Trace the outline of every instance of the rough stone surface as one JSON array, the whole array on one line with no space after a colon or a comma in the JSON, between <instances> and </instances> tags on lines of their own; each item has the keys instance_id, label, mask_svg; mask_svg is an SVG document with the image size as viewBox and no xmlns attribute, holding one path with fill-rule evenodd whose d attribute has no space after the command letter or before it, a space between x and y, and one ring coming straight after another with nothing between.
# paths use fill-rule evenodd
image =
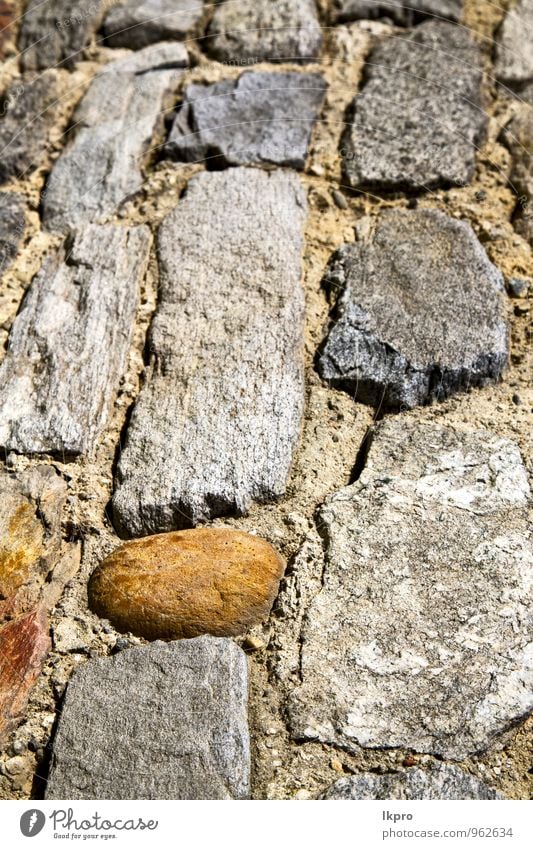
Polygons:
<instances>
[{"instance_id":1,"label":"rough stone surface","mask_svg":"<svg viewBox=\"0 0 533 849\"><path fill-rule=\"evenodd\" d=\"M7 54L7 48L12 38L12 32L11 27L17 16L17 12L14 1L8 0L0 0L0 60L3 60Z\"/></svg>"},{"instance_id":2,"label":"rough stone surface","mask_svg":"<svg viewBox=\"0 0 533 849\"><path fill-rule=\"evenodd\" d=\"M304 299L301 284L302 229L306 215L306 198L297 176L283 172L265 173L257 169L236 168L218 173L197 175L189 182L186 194L160 227L158 247L160 267L159 303L149 336L151 356L146 381L135 406L118 468L117 487L113 500L114 520L121 534L135 536L178 529L230 512L245 513L252 500L266 501L284 493L292 458L299 438L304 399L303 356Z\"/></svg>"},{"instance_id":3,"label":"rough stone surface","mask_svg":"<svg viewBox=\"0 0 533 849\"><path fill-rule=\"evenodd\" d=\"M50 133L58 118L63 88L59 74L53 69L38 76L27 75L14 81L5 94L5 114L0 123L0 184L16 177L26 177L46 161Z\"/></svg>"},{"instance_id":4,"label":"rough stone surface","mask_svg":"<svg viewBox=\"0 0 533 849\"><path fill-rule=\"evenodd\" d=\"M92 661L77 669L69 683L53 747L52 766L46 793L46 799L218 799L245 798L249 796L250 758L247 718L247 666L245 654L230 640L205 637L193 640L128 649L112 658Z\"/></svg>"},{"instance_id":5,"label":"rough stone surface","mask_svg":"<svg viewBox=\"0 0 533 849\"><path fill-rule=\"evenodd\" d=\"M507 126L503 134L503 139L512 154L512 167L510 177L511 188L517 193L518 199L515 217L515 226L518 232L533 245L533 106L523 103L516 114Z\"/></svg>"},{"instance_id":6,"label":"rough stone surface","mask_svg":"<svg viewBox=\"0 0 533 849\"><path fill-rule=\"evenodd\" d=\"M173 39L183 39L200 20L203 10L203 0L126 0L111 8L105 19L103 29L107 43L113 47L126 47L134 49L142 48L150 44Z\"/></svg>"},{"instance_id":7,"label":"rough stone surface","mask_svg":"<svg viewBox=\"0 0 533 849\"><path fill-rule=\"evenodd\" d=\"M482 74L478 49L467 31L450 23L439 21L427 21L400 38L392 37L379 44L372 52L366 66L366 82L353 103L351 121L344 135L342 148L345 177L351 186L382 190L425 189L470 183L474 173L476 149L484 138L486 118L481 106L480 89Z\"/></svg>"},{"instance_id":8,"label":"rough stone surface","mask_svg":"<svg viewBox=\"0 0 533 849\"><path fill-rule=\"evenodd\" d=\"M468 223L456 220L437 210L392 210L381 213L377 219L364 219L360 225L360 240L340 249L333 257L325 281L331 292L337 294L335 320L319 359L319 370L323 378L350 391L357 400L387 409L410 408L498 378L507 364L508 348L503 276L491 263Z\"/></svg>"},{"instance_id":9,"label":"rough stone surface","mask_svg":"<svg viewBox=\"0 0 533 849\"><path fill-rule=\"evenodd\" d=\"M526 471L515 443L485 431L461 432L403 417L390 419L379 426L360 480L328 498L318 517L326 546L321 584L307 610L301 635L301 684L290 692L288 704L289 725L294 737L336 744L346 749L403 747L459 760L486 749L533 709L533 671L530 621L533 551L527 513L530 496Z\"/></svg>"},{"instance_id":10,"label":"rough stone surface","mask_svg":"<svg viewBox=\"0 0 533 849\"><path fill-rule=\"evenodd\" d=\"M496 76L503 82L513 87L518 87L533 80L533 51L532 47L533 31L533 0L518 0L508 11L500 29L496 52L496 63L495 68Z\"/></svg>"},{"instance_id":11,"label":"rough stone surface","mask_svg":"<svg viewBox=\"0 0 533 849\"><path fill-rule=\"evenodd\" d=\"M410 26L428 17L444 18L453 21L459 21L463 6L463 0L334 0L334 20L339 23L348 22L362 19L389 18L399 25Z\"/></svg>"},{"instance_id":12,"label":"rough stone surface","mask_svg":"<svg viewBox=\"0 0 533 849\"><path fill-rule=\"evenodd\" d=\"M26 220L24 201L20 195L13 193L0 192L0 279L17 255L18 249L24 232Z\"/></svg>"},{"instance_id":13,"label":"rough stone surface","mask_svg":"<svg viewBox=\"0 0 533 849\"><path fill-rule=\"evenodd\" d=\"M106 0L63 0L45 0L30 0L26 7L22 20L18 46L21 53L21 64L24 70L41 70L52 67L71 68L82 59L84 49L99 26L106 6Z\"/></svg>"},{"instance_id":14,"label":"rough stone surface","mask_svg":"<svg viewBox=\"0 0 533 849\"><path fill-rule=\"evenodd\" d=\"M73 120L78 129L75 137L54 166L45 190L43 204L44 223L50 229L64 232L114 213L120 205L137 192L142 187L142 165L155 133L162 126L167 97L176 86L182 73L179 69L187 65L187 53L180 43L155 45L107 65L96 77L75 113Z\"/></svg>"},{"instance_id":15,"label":"rough stone surface","mask_svg":"<svg viewBox=\"0 0 533 849\"><path fill-rule=\"evenodd\" d=\"M7 449L27 453L59 453L68 457L92 452L106 419L126 363L134 322L140 284L147 266L151 239L148 227L122 228L111 225L89 225L46 261L30 287L11 331L7 352L0 369L0 445Z\"/></svg>"},{"instance_id":16,"label":"rough stone surface","mask_svg":"<svg viewBox=\"0 0 533 849\"><path fill-rule=\"evenodd\" d=\"M499 793L493 790L474 777L454 766L445 764L435 764L430 770L414 769L408 771L381 775L370 773L343 778L333 784L321 797L326 800L458 800L494 800L503 798Z\"/></svg>"},{"instance_id":17,"label":"rough stone surface","mask_svg":"<svg viewBox=\"0 0 533 849\"><path fill-rule=\"evenodd\" d=\"M239 64L259 63L263 61L296 62L310 62L318 58L322 42L322 35L314 0L242 0L222 4L217 7L204 41L205 48L214 59Z\"/></svg>"},{"instance_id":18,"label":"rough stone surface","mask_svg":"<svg viewBox=\"0 0 533 849\"><path fill-rule=\"evenodd\" d=\"M249 72L234 80L225 80L210 86L192 85L187 87L183 105L174 123L166 149L170 157L187 161L206 160L207 167L219 167L223 165L242 165L267 162L302 169L305 164L312 129L318 117L326 86L321 75L293 73L257 73Z\"/></svg>"}]
</instances>

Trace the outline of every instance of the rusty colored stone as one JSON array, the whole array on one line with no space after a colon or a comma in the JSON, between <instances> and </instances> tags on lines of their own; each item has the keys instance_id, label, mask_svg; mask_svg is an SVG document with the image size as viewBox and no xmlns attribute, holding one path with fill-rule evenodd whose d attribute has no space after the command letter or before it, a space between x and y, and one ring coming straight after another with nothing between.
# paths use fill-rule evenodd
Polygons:
<instances>
[{"instance_id":1,"label":"rusty colored stone","mask_svg":"<svg viewBox=\"0 0 533 849\"><path fill-rule=\"evenodd\" d=\"M4 60L6 53L6 46L13 41L12 30L12 24L16 18L16 13L15 4L6 0L0 0L0 60Z\"/></svg>"},{"instance_id":2,"label":"rusty colored stone","mask_svg":"<svg viewBox=\"0 0 533 849\"><path fill-rule=\"evenodd\" d=\"M109 619L118 630L128 631L151 640L188 638L206 634L217 636L234 636L243 633L268 615L284 571L284 562L272 546L263 539L235 530L223 528L204 528L150 536L124 544L108 556L92 575L89 585L89 604L100 617Z\"/></svg>"}]
</instances>

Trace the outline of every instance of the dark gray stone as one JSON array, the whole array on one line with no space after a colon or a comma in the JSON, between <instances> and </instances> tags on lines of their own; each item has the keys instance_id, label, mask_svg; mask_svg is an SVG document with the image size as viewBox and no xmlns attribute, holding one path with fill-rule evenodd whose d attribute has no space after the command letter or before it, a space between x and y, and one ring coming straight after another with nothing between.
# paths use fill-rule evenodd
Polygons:
<instances>
[{"instance_id":1,"label":"dark gray stone","mask_svg":"<svg viewBox=\"0 0 533 849\"><path fill-rule=\"evenodd\" d=\"M343 778L333 784L321 798L325 800L473 800L494 800L503 798L498 792L488 787L473 776L454 766L445 764L434 764L428 769L416 769L381 775L370 773Z\"/></svg>"},{"instance_id":2,"label":"dark gray stone","mask_svg":"<svg viewBox=\"0 0 533 849\"><path fill-rule=\"evenodd\" d=\"M103 30L107 43L113 47L142 48L150 44L173 39L183 39L200 20L203 12L203 0L124 0L109 10L104 22Z\"/></svg>"},{"instance_id":3,"label":"dark gray stone","mask_svg":"<svg viewBox=\"0 0 533 849\"><path fill-rule=\"evenodd\" d=\"M312 129L318 117L326 87L320 74L246 72L236 80L225 80L210 86L190 84L185 91L184 102L173 126L165 152L172 158L188 161L206 160L207 166L238 165L267 162L302 169L305 164Z\"/></svg>"},{"instance_id":4,"label":"dark gray stone","mask_svg":"<svg viewBox=\"0 0 533 849\"><path fill-rule=\"evenodd\" d=\"M162 127L167 98L177 85L182 73L179 69L187 65L187 53L182 43L155 45L109 64L96 76L74 115L76 136L55 164L47 183L43 198L43 219L47 228L64 232L108 217L142 187L142 165L155 133Z\"/></svg>"},{"instance_id":5,"label":"dark gray stone","mask_svg":"<svg viewBox=\"0 0 533 849\"><path fill-rule=\"evenodd\" d=\"M365 84L353 103L350 123L343 136L342 149L345 178L351 186L379 190L422 190L469 183L474 175L476 149L485 136L486 117L481 105L480 90L482 75L479 50L466 30L447 22L427 21L405 35L389 37L372 51L366 66Z\"/></svg>"},{"instance_id":6,"label":"dark gray stone","mask_svg":"<svg viewBox=\"0 0 533 849\"><path fill-rule=\"evenodd\" d=\"M512 164L510 178L510 186L516 193L518 197L514 220L516 230L533 245L533 107L526 103L522 103L511 121L506 127L502 135L502 139L512 154Z\"/></svg>"},{"instance_id":7,"label":"dark gray stone","mask_svg":"<svg viewBox=\"0 0 533 849\"><path fill-rule=\"evenodd\" d=\"M231 64L251 64L265 61L278 62L309 62L318 59L322 42L322 35L314 0L233 0L218 5L204 40L205 49L214 59Z\"/></svg>"},{"instance_id":8,"label":"dark gray stone","mask_svg":"<svg viewBox=\"0 0 533 849\"><path fill-rule=\"evenodd\" d=\"M24 70L39 70L60 66L66 68L71 68L82 59L83 51L100 25L107 0L42 0L30 0L21 21L21 28L18 45L21 55L21 65Z\"/></svg>"},{"instance_id":9,"label":"dark gray stone","mask_svg":"<svg viewBox=\"0 0 533 849\"><path fill-rule=\"evenodd\" d=\"M27 453L60 453L69 456L90 453L106 421L121 377L124 373L134 323L140 285L147 266L151 239L148 227L126 228L93 225L86 228L47 260L31 285L10 333L7 353L0 367L0 445L7 449Z\"/></svg>"},{"instance_id":10,"label":"dark gray stone","mask_svg":"<svg viewBox=\"0 0 533 849\"><path fill-rule=\"evenodd\" d=\"M509 293L513 298L519 298L523 297L527 294L528 288L528 280L521 278L509 278L507 285Z\"/></svg>"},{"instance_id":11,"label":"dark gray stone","mask_svg":"<svg viewBox=\"0 0 533 849\"><path fill-rule=\"evenodd\" d=\"M24 201L20 195L13 193L0 192L0 279L17 255L18 250L24 231L26 222Z\"/></svg>"},{"instance_id":12,"label":"dark gray stone","mask_svg":"<svg viewBox=\"0 0 533 849\"><path fill-rule=\"evenodd\" d=\"M490 261L468 223L459 221L433 209L383 211L376 219L363 219L359 227L360 240L342 248L334 255L324 283L337 298L333 324L319 358L319 372L324 379L352 393L357 400L384 409L396 410L446 398L453 393L496 380L501 376L508 360L508 339L502 274Z\"/></svg>"},{"instance_id":13,"label":"dark gray stone","mask_svg":"<svg viewBox=\"0 0 533 849\"><path fill-rule=\"evenodd\" d=\"M463 0L335 0L334 7L334 20L339 23L348 22L363 19L388 18L398 25L410 26L428 17L442 18L456 22L460 19L463 6Z\"/></svg>"},{"instance_id":14,"label":"dark gray stone","mask_svg":"<svg viewBox=\"0 0 533 849\"><path fill-rule=\"evenodd\" d=\"M295 173L237 168L221 172L200 174L190 181L185 195L164 222L159 233L160 290L158 308L148 337L151 356L145 384L135 405L118 468L117 487L113 500L115 524L123 536L136 536L182 528L229 512L245 513L253 500L264 501L282 496L299 436L304 402L303 349L304 299L301 283L302 231L306 213L306 196Z\"/></svg>"},{"instance_id":15,"label":"dark gray stone","mask_svg":"<svg viewBox=\"0 0 533 849\"><path fill-rule=\"evenodd\" d=\"M250 794L250 752L247 713L247 663L245 653L229 639L203 637L166 644L159 642L122 651L111 658L93 660L76 669L68 685L53 746L52 764L46 792L46 799L244 799Z\"/></svg>"},{"instance_id":16,"label":"dark gray stone","mask_svg":"<svg viewBox=\"0 0 533 849\"><path fill-rule=\"evenodd\" d=\"M514 3L504 19L499 32L496 50L496 56L495 73L501 81L513 87L519 87L533 80L533 0L520 0Z\"/></svg>"}]
</instances>

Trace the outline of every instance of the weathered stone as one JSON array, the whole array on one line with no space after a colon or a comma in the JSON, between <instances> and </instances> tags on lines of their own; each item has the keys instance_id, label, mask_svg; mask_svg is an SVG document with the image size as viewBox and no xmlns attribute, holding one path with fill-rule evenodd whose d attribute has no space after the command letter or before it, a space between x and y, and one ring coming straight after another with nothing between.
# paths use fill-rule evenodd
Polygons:
<instances>
[{"instance_id":1,"label":"weathered stone","mask_svg":"<svg viewBox=\"0 0 533 849\"><path fill-rule=\"evenodd\" d=\"M200 20L203 12L203 0L124 0L109 10L102 29L108 44L113 47L126 47L134 49L142 48L150 44L173 39L183 39Z\"/></svg>"},{"instance_id":2,"label":"weathered stone","mask_svg":"<svg viewBox=\"0 0 533 849\"><path fill-rule=\"evenodd\" d=\"M4 97L4 116L0 122L0 184L16 177L26 177L46 162L48 154L47 150L51 131L55 126L61 104L63 88L59 74L54 69L37 76L27 75L13 82Z\"/></svg>"},{"instance_id":3,"label":"weathered stone","mask_svg":"<svg viewBox=\"0 0 533 849\"><path fill-rule=\"evenodd\" d=\"M518 0L507 13L504 19L499 33L496 51L495 73L500 80L512 86L520 86L533 80L533 53L532 44L533 22L533 0Z\"/></svg>"},{"instance_id":4,"label":"weathered stone","mask_svg":"<svg viewBox=\"0 0 533 849\"><path fill-rule=\"evenodd\" d=\"M17 11L15 7L15 3L10 0L0 0L0 61L5 58L7 51L6 49L12 40L12 25L17 17Z\"/></svg>"},{"instance_id":5,"label":"weathered stone","mask_svg":"<svg viewBox=\"0 0 533 849\"><path fill-rule=\"evenodd\" d=\"M89 604L99 616L109 619L118 630L131 632L148 639L177 639L208 634L221 637L242 634L268 616L284 571L284 561L264 539L223 527L191 530L153 536L126 543L108 556L92 575L89 586Z\"/></svg>"},{"instance_id":6,"label":"weathered stone","mask_svg":"<svg viewBox=\"0 0 533 849\"><path fill-rule=\"evenodd\" d=\"M66 243L46 261L30 287L10 333L7 353L0 369L0 445L7 449L27 453L59 453L68 457L92 452L100 433L106 422L120 379L124 372L134 323L140 285L147 266L151 239L148 227L124 228L111 225L90 225Z\"/></svg>"},{"instance_id":7,"label":"weathered stone","mask_svg":"<svg viewBox=\"0 0 533 849\"><path fill-rule=\"evenodd\" d=\"M156 45L107 65L95 79L74 115L74 124L78 128L75 138L56 163L49 178L43 198L43 217L47 228L64 232L112 214L142 187L142 165L154 135L162 125L167 96L176 86L183 71L177 70L187 64L187 53L181 43Z\"/></svg>"},{"instance_id":8,"label":"weathered stone","mask_svg":"<svg viewBox=\"0 0 533 849\"><path fill-rule=\"evenodd\" d=\"M24 201L19 194L0 192L0 278L16 257L24 231L26 222Z\"/></svg>"},{"instance_id":9,"label":"weathered stone","mask_svg":"<svg viewBox=\"0 0 533 849\"><path fill-rule=\"evenodd\" d=\"M383 190L422 189L465 184L471 181L475 167L475 152L484 136L486 117L481 107L480 90L482 75L479 51L467 30L443 21L427 21L400 38L394 36L380 43L371 54L366 67L366 82L353 103L351 120L343 137L343 165L346 179L351 186Z\"/></svg>"},{"instance_id":10,"label":"weathered stone","mask_svg":"<svg viewBox=\"0 0 533 849\"><path fill-rule=\"evenodd\" d=\"M526 472L516 444L486 431L463 432L397 416L379 426L360 480L329 498L318 516L325 546L321 584L307 608L300 639L301 684L291 691L288 704L289 725L294 737L336 744L346 749L403 747L459 760L485 750L533 709L533 657L529 624L533 570L533 551L527 513L530 496Z\"/></svg>"},{"instance_id":11,"label":"weathered stone","mask_svg":"<svg viewBox=\"0 0 533 849\"><path fill-rule=\"evenodd\" d=\"M170 157L187 161L206 160L207 167L268 162L302 169L305 164L312 129L318 117L326 86L320 74L246 72L236 80L225 80L210 86L190 84L185 91L184 103L175 121L165 150Z\"/></svg>"},{"instance_id":12,"label":"weathered stone","mask_svg":"<svg viewBox=\"0 0 533 849\"><path fill-rule=\"evenodd\" d=\"M428 17L444 18L455 22L460 19L463 6L463 0L335 0L335 9L334 18L336 22L347 22L362 19L389 18L399 25L410 26Z\"/></svg>"},{"instance_id":13,"label":"weathered stone","mask_svg":"<svg viewBox=\"0 0 533 849\"><path fill-rule=\"evenodd\" d=\"M9 733L24 713L30 692L40 673L45 659L50 647L46 617L41 609L37 609L14 619L0 627L0 741Z\"/></svg>"},{"instance_id":14,"label":"weathered stone","mask_svg":"<svg viewBox=\"0 0 533 849\"><path fill-rule=\"evenodd\" d=\"M428 770L417 769L381 775L370 773L343 778L333 784L321 798L327 800L461 800L494 800L503 798L497 791L493 790L477 779L455 766L444 764L435 764Z\"/></svg>"},{"instance_id":15,"label":"weathered stone","mask_svg":"<svg viewBox=\"0 0 533 849\"><path fill-rule=\"evenodd\" d=\"M338 293L335 318L319 360L319 370L322 377L354 394L357 400L386 409L410 408L500 378L507 362L508 346L503 276L491 263L468 223L454 219L436 209L384 211L375 219L364 219L360 225L360 240L341 248L334 256L325 280L331 292Z\"/></svg>"},{"instance_id":16,"label":"weathered stone","mask_svg":"<svg viewBox=\"0 0 533 849\"><path fill-rule=\"evenodd\" d=\"M301 284L302 229L306 212L306 197L296 175L285 172L266 173L257 169L235 168L224 172L199 174L190 181L185 195L163 223L159 233L160 289L158 306L148 339L151 356L146 381L133 411L119 465L113 505L115 524L123 535L135 536L178 529L231 512L246 513L252 500L265 501L283 494L292 458L299 437L304 399L302 351L303 345L304 300Z\"/></svg>"},{"instance_id":17,"label":"weathered stone","mask_svg":"<svg viewBox=\"0 0 533 849\"><path fill-rule=\"evenodd\" d=\"M90 0L90 4L83 0L45 0L30 0L23 15L18 47L21 53L21 64L24 70L41 70L52 67L72 68L83 56L83 51L100 25L106 5L106 0Z\"/></svg>"},{"instance_id":18,"label":"weathered stone","mask_svg":"<svg viewBox=\"0 0 533 849\"><path fill-rule=\"evenodd\" d=\"M92 661L77 669L69 683L53 747L52 765L46 792L46 799L228 799L249 797L250 755L247 716L247 666L245 654L231 640L203 637L198 639L128 649L111 658Z\"/></svg>"},{"instance_id":19,"label":"weathered stone","mask_svg":"<svg viewBox=\"0 0 533 849\"><path fill-rule=\"evenodd\" d=\"M263 0L234 0L217 6L204 42L206 50L214 59L232 64L250 64L265 61L278 62L311 62L318 58L322 42L322 35L314 0Z\"/></svg>"},{"instance_id":20,"label":"weathered stone","mask_svg":"<svg viewBox=\"0 0 533 849\"><path fill-rule=\"evenodd\" d=\"M533 246L533 106L525 103L520 106L515 116L505 128L502 138L512 154L512 165L510 177L510 187L517 193L518 197L515 218L515 227Z\"/></svg>"}]
</instances>

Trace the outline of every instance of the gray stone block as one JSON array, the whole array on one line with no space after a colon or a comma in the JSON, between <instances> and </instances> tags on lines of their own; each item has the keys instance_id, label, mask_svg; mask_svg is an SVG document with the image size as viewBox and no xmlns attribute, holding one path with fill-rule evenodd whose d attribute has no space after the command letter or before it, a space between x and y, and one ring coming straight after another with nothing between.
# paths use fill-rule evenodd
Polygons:
<instances>
[{"instance_id":1,"label":"gray stone block","mask_svg":"<svg viewBox=\"0 0 533 849\"><path fill-rule=\"evenodd\" d=\"M454 766L445 764L433 764L430 769L414 769L381 775L369 773L343 778L333 784L321 797L325 800L485 800L494 800L504 798L496 791L491 789L473 776Z\"/></svg>"},{"instance_id":2,"label":"gray stone block","mask_svg":"<svg viewBox=\"0 0 533 849\"><path fill-rule=\"evenodd\" d=\"M107 43L113 47L142 48L150 44L173 39L183 39L200 20L203 12L203 0L124 0L111 8L104 21L103 30Z\"/></svg>"},{"instance_id":3,"label":"gray stone block","mask_svg":"<svg viewBox=\"0 0 533 849\"><path fill-rule=\"evenodd\" d=\"M83 58L83 51L100 25L106 5L106 0L51 0L30 0L21 19L21 29L18 44L21 55L21 65L24 70L41 70L53 67L71 68Z\"/></svg>"},{"instance_id":4,"label":"gray stone block","mask_svg":"<svg viewBox=\"0 0 533 849\"><path fill-rule=\"evenodd\" d=\"M427 17L450 20L456 22L460 19L463 7L463 0L334 0L334 18L335 22L341 23L364 19L389 18L396 24L403 26L410 26Z\"/></svg>"},{"instance_id":5,"label":"gray stone block","mask_svg":"<svg viewBox=\"0 0 533 849\"><path fill-rule=\"evenodd\" d=\"M495 73L501 81L513 87L519 87L533 80L533 0L518 0L507 12L499 31L496 49L496 56Z\"/></svg>"},{"instance_id":6,"label":"gray stone block","mask_svg":"<svg viewBox=\"0 0 533 849\"><path fill-rule=\"evenodd\" d=\"M17 256L19 246L24 232L26 221L24 200L20 194L0 192L0 278Z\"/></svg>"}]
</instances>

